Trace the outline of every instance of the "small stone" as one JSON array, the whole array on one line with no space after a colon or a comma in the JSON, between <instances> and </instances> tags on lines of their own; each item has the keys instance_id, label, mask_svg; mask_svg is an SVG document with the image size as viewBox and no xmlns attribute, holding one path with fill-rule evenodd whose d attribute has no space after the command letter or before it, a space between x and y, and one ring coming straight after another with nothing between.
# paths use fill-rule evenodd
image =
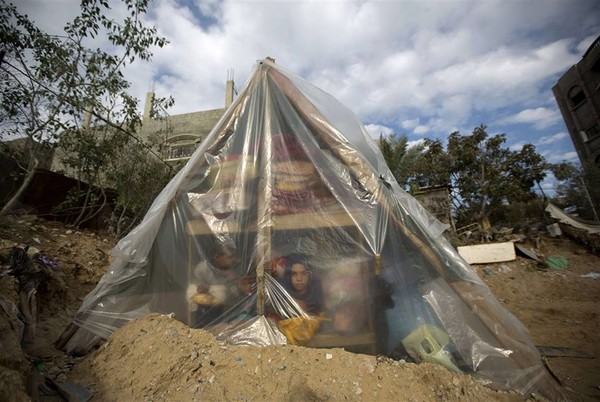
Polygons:
<instances>
[{"instance_id":1,"label":"small stone","mask_svg":"<svg viewBox=\"0 0 600 402\"><path fill-rule=\"evenodd\" d=\"M329 353L328 352L325 356L326 360L330 360L333 359L333 355Z\"/></svg>"},{"instance_id":2,"label":"small stone","mask_svg":"<svg viewBox=\"0 0 600 402\"><path fill-rule=\"evenodd\" d=\"M40 253L40 250L34 247L29 247L27 251L27 254L31 257L35 256L36 254Z\"/></svg>"}]
</instances>

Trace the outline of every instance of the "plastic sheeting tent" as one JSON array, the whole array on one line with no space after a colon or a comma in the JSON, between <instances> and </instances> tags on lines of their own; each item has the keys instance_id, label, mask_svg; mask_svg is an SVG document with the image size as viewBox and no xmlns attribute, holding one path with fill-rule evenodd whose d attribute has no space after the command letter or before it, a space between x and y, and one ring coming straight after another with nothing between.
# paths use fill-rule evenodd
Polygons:
<instances>
[{"instance_id":1,"label":"plastic sheeting tent","mask_svg":"<svg viewBox=\"0 0 600 402\"><path fill-rule=\"evenodd\" d=\"M189 161L157 197L141 224L113 248L114 261L97 286L84 300L69 329L62 335L61 346L69 353L86 353L102 338L108 338L115 329L150 312L173 313L175 318L193 327L200 327L231 343L261 345L293 343L313 347L342 347L354 351L438 363L453 371L470 373L489 379L494 387L520 390L527 395L535 391L554 398L560 389L547 371L525 327L498 302L484 283L441 235L446 228L397 185L377 147L357 118L334 98L268 60L259 61L242 92Z\"/></svg>"}]
</instances>

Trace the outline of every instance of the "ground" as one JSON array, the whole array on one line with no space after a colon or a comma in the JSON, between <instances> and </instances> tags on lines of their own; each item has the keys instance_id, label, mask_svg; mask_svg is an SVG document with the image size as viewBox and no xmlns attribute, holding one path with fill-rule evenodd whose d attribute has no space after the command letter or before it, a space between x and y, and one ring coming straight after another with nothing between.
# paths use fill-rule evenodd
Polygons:
<instances>
[{"instance_id":1,"label":"ground","mask_svg":"<svg viewBox=\"0 0 600 402\"><path fill-rule=\"evenodd\" d=\"M84 297L96 284L109 265L110 251L117 240L106 234L74 230L57 223L26 216L0 221L0 256L4 259L13 245L29 245L38 249L48 262L58 263L51 282L41 284L38 293L38 316L34 343L22 348L18 337L16 313L10 307L16 305L18 298L15 278L7 274L7 260L0 261L0 365L0 400L26 401L35 399L36 385L48 378L66 387L75 383L80 396L89 391L95 401L154 400L291 400L463 401L480 400L517 401L525 399L518 392L493 391L471 376L452 373L441 367L427 364L418 365L386 358L349 353L341 349L313 349L296 346L251 347L223 344L203 330L192 330L168 316L151 315L132 322L119 330L97 350L84 357L74 358L56 350L53 344L69 323ZM548 367L566 388L574 392L570 400L600 400L600 308L600 280L589 273L600 272L600 257L589 251L591 247L576 242L564 236L554 238L542 234L537 243L519 243L537 253L544 260L550 257L563 263L559 268L543 267L533 260L522 256L511 262L473 266L496 296L529 330L536 345L566 348L562 354L579 354L579 357L546 357ZM41 391L38 396L40 401L60 401L60 396L47 396ZM536 394L529 399L544 399Z\"/></svg>"}]
</instances>

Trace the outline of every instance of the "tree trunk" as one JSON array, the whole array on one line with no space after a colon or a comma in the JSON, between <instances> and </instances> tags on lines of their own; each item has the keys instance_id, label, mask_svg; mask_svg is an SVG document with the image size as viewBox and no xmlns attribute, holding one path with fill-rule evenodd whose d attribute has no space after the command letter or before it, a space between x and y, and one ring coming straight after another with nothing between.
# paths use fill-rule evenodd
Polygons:
<instances>
[{"instance_id":1,"label":"tree trunk","mask_svg":"<svg viewBox=\"0 0 600 402\"><path fill-rule=\"evenodd\" d=\"M38 164L37 158L31 167L28 171L26 176L21 185L17 191L0 210L0 217L4 216L15 208L23 195L31 183L35 175Z\"/></svg>"},{"instance_id":2,"label":"tree trunk","mask_svg":"<svg viewBox=\"0 0 600 402\"><path fill-rule=\"evenodd\" d=\"M78 228L84 223L88 222L100 213L106 205L107 203L107 197L105 192L104 189L100 188L100 190L102 198L102 202L99 206L97 205L92 206L92 207L90 212L86 212L84 216L82 216L77 225ZM84 207L84 212L86 208L88 207Z\"/></svg>"},{"instance_id":3,"label":"tree trunk","mask_svg":"<svg viewBox=\"0 0 600 402\"><path fill-rule=\"evenodd\" d=\"M138 211L140 212L137 212L129 223L126 229L122 233L126 234L130 232L136 225L140 223L141 219L144 216L143 211Z\"/></svg>"},{"instance_id":4,"label":"tree trunk","mask_svg":"<svg viewBox=\"0 0 600 402\"><path fill-rule=\"evenodd\" d=\"M486 214L486 202L487 188L486 181L485 166L482 162L481 167L481 183L480 187L481 197L480 214L479 219L480 222L485 218Z\"/></svg>"},{"instance_id":5,"label":"tree trunk","mask_svg":"<svg viewBox=\"0 0 600 402\"><path fill-rule=\"evenodd\" d=\"M129 202L128 202L123 205L121 213L117 221L116 236L119 237L120 237L121 233L121 228L123 221L124 217L125 217Z\"/></svg>"}]
</instances>

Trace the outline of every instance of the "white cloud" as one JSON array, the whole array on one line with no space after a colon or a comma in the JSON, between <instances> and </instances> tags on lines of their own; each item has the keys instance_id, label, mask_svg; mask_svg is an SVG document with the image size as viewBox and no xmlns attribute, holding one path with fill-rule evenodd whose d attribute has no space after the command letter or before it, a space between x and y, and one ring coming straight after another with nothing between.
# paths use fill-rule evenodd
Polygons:
<instances>
[{"instance_id":1,"label":"white cloud","mask_svg":"<svg viewBox=\"0 0 600 402\"><path fill-rule=\"evenodd\" d=\"M407 149L409 149L418 146L422 145L424 143L424 139L418 139L420 140L408 141L407 144Z\"/></svg>"},{"instance_id":2,"label":"white cloud","mask_svg":"<svg viewBox=\"0 0 600 402\"><path fill-rule=\"evenodd\" d=\"M541 152L542 156L550 163L557 163L565 161L572 162L579 162L578 156L575 151L563 152L559 149L557 150Z\"/></svg>"},{"instance_id":3,"label":"white cloud","mask_svg":"<svg viewBox=\"0 0 600 402\"><path fill-rule=\"evenodd\" d=\"M13 2L22 13L26 14L35 22L38 27L47 32L53 34L57 34L62 33L65 23L76 17L79 13L78 2L74 0L49 0L45 1L33 0L22 0L18 2Z\"/></svg>"},{"instance_id":4,"label":"white cloud","mask_svg":"<svg viewBox=\"0 0 600 402\"><path fill-rule=\"evenodd\" d=\"M414 134L418 135L422 135L427 134L430 130L431 129L427 126L423 125L420 125L416 127L415 128L413 131Z\"/></svg>"},{"instance_id":5,"label":"white cloud","mask_svg":"<svg viewBox=\"0 0 600 402\"><path fill-rule=\"evenodd\" d=\"M550 180L549 181L547 177L546 179L542 184L541 182L541 187L545 190L555 190L556 186L556 183Z\"/></svg>"},{"instance_id":6,"label":"white cloud","mask_svg":"<svg viewBox=\"0 0 600 402\"><path fill-rule=\"evenodd\" d=\"M566 138L568 137L568 134L564 132L562 132L549 136L544 136L542 137L538 140L536 145L548 145L556 142Z\"/></svg>"},{"instance_id":7,"label":"white cloud","mask_svg":"<svg viewBox=\"0 0 600 402\"><path fill-rule=\"evenodd\" d=\"M400 124L402 128L407 129L412 129L419 125L419 120L417 117L416 119L406 120L401 121Z\"/></svg>"},{"instance_id":8,"label":"white cloud","mask_svg":"<svg viewBox=\"0 0 600 402\"><path fill-rule=\"evenodd\" d=\"M593 42L598 37L597 34L593 34L583 39L576 47L577 53L583 54L588 50L590 46Z\"/></svg>"},{"instance_id":9,"label":"white cloud","mask_svg":"<svg viewBox=\"0 0 600 402\"><path fill-rule=\"evenodd\" d=\"M543 107L539 107L534 109L526 109L510 116L505 117L497 121L498 124L529 124L538 129L542 129L550 127L554 124L561 120L562 117L558 111Z\"/></svg>"},{"instance_id":10,"label":"white cloud","mask_svg":"<svg viewBox=\"0 0 600 402\"><path fill-rule=\"evenodd\" d=\"M457 128L468 128L500 121L504 124L518 123L526 127L522 132L533 133L543 141L555 134L561 118L551 93L551 87L562 73L579 60L598 32L596 0L474 1L447 2L433 1L302 1L280 2L244 1L156 0L146 19L171 41L167 48L154 50L153 62L136 64L127 69L126 77L131 80L133 94L142 100L153 79L157 96L173 95L176 102L171 114L223 107L227 71L234 68L237 87L241 89L257 60L272 55L282 67L303 77L340 100L363 120L416 138L425 135L443 137ZM18 4L44 26L62 26L76 11L79 0L21 0ZM535 142L533 138L511 138L511 141ZM551 147L566 143L557 140L543 145Z\"/></svg>"},{"instance_id":11,"label":"white cloud","mask_svg":"<svg viewBox=\"0 0 600 402\"><path fill-rule=\"evenodd\" d=\"M525 142L518 142L509 146L509 149L513 151L518 151L522 150L523 146L527 143Z\"/></svg>"},{"instance_id":12,"label":"white cloud","mask_svg":"<svg viewBox=\"0 0 600 402\"><path fill-rule=\"evenodd\" d=\"M369 125L365 125L365 129L368 131L372 138L379 139L382 134L385 138L391 134L395 131L391 128L386 126L375 124L367 124Z\"/></svg>"}]
</instances>

